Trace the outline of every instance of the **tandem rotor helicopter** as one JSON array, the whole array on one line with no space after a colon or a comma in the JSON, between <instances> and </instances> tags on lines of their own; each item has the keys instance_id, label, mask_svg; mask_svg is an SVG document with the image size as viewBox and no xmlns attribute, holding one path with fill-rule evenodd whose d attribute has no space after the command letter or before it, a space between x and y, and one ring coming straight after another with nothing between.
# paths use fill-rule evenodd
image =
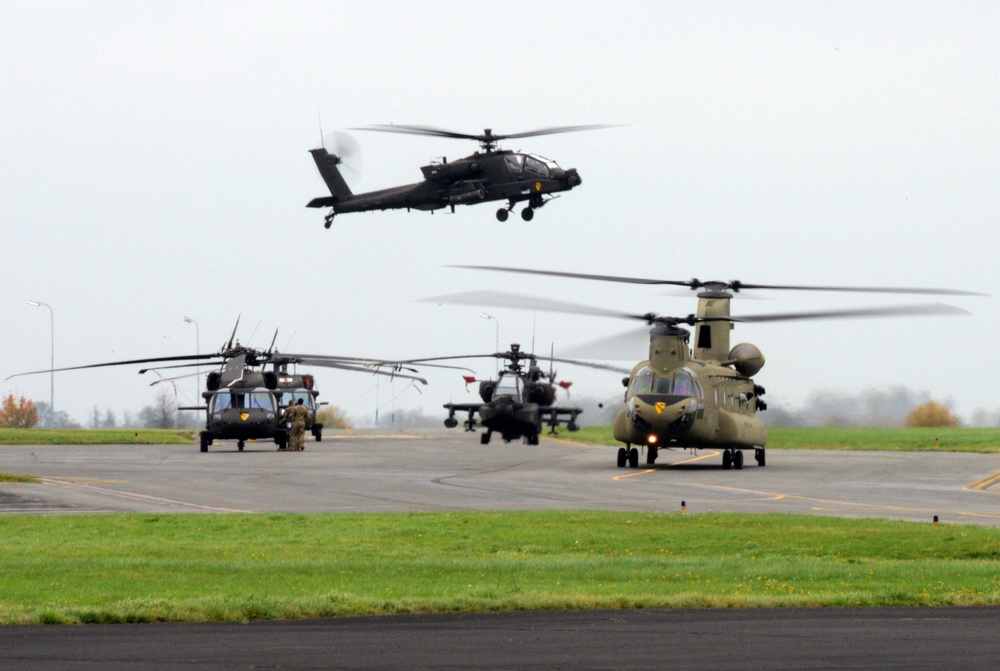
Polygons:
<instances>
[{"instance_id":1,"label":"tandem rotor helicopter","mask_svg":"<svg viewBox=\"0 0 1000 671\"><path fill-rule=\"evenodd\" d=\"M468 412L467 418L463 423L467 432L473 432L477 426L476 413L487 432L480 434L481 445L489 444L493 433L498 432L505 442L523 438L528 445L538 445L543 425L548 426L550 434L556 434L556 428L564 423L570 432L579 430L575 419L584 411L578 407L555 405L557 385L568 393L571 382L556 382L556 375L550 363L558 361L619 372L628 372L623 369L607 365L538 356L521 350L519 344L513 343L509 351L490 354L462 355L408 360L393 363L422 365L431 361L478 358L495 358L508 362L495 380L479 380L480 403L449 403L442 406L450 412L443 424L448 428L455 428L458 424L455 412ZM539 358L550 361L549 372L543 371L537 364ZM467 385L477 381L473 376L463 376Z\"/></svg>"},{"instance_id":2,"label":"tandem rotor helicopter","mask_svg":"<svg viewBox=\"0 0 1000 671\"><path fill-rule=\"evenodd\" d=\"M238 321L230 338L217 352L211 353L135 359L20 373L7 377L125 365L182 363L144 368L138 373L199 366L219 366L206 375L206 388L202 395L206 405L177 408L181 410L206 411L206 427L200 433L200 451L206 453L215 440L237 440L238 451L243 451L246 440L273 440L279 449L287 447L288 433L281 411L301 399L314 420L321 403L316 402L319 395L314 376L289 372L288 366L294 364L342 369L414 380L426 385L426 379L399 371L417 372L412 369L372 359L323 355L280 353L275 349L276 332L269 349L263 350L242 346L235 338ZM153 385L201 374L197 372L153 381ZM318 442L322 436L322 424L313 421L312 434Z\"/></svg>"},{"instance_id":3,"label":"tandem rotor helicopter","mask_svg":"<svg viewBox=\"0 0 1000 671\"><path fill-rule=\"evenodd\" d=\"M464 268L638 284L683 286L698 292L698 313L680 317L662 316L653 313L633 314L576 304L491 291L482 291L438 297L434 301L476 305L487 305L631 319L646 322L650 327L648 357L635 365L623 381L625 408L618 413L613 424L614 439L625 444L618 449L617 466L638 467L638 446L646 449L646 464L654 464L661 449L684 448L722 450L722 468L743 468L743 450L752 450L758 466L766 466L767 430L756 414L767 407L762 398L766 390L752 380L765 363L764 354L752 343L740 343L730 349L730 331L736 323L839 318L969 314L959 308L939 303L867 308L736 316L730 315L730 301L743 289L951 295L984 295L973 292L944 289L764 285L735 281L661 280L489 266L454 266ZM590 352L605 350L601 355L576 353L584 358L624 359L634 356L621 351L621 335L588 345ZM683 325L695 327L694 346L689 343L690 333Z\"/></svg>"},{"instance_id":4,"label":"tandem rotor helicopter","mask_svg":"<svg viewBox=\"0 0 1000 671\"><path fill-rule=\"evenodd\" d=\"M469 205L507 199L508 205L497 210L496 217L502 222L507 220L516 203L527 200L527 205L521 212L522 220L531 221L535 211L557 196L558 192L568 191L582 183L576 168L563 169L554 161L536 154L499 149L497 144L500 140L597 129L612 127L607 125L584 125L553 127L517 133L497 134L486 128L482 134L468 134L421 125L376 125L357 129L364 130L475 140L480 143L480 151L461 159L450 162L443 158L420 168L425 179L421 182L364 193L353 194L338 168L351 149L347 147L338 153L331 153L324 147L310 150L318 169L330 192L330 196L314 198L306 206L313 208L332 208L324 220L325 227L330 228L334 215L342 213L395 209L435 210L449 208L453 213L456 205Z\"/></svg>"}]
</instances>

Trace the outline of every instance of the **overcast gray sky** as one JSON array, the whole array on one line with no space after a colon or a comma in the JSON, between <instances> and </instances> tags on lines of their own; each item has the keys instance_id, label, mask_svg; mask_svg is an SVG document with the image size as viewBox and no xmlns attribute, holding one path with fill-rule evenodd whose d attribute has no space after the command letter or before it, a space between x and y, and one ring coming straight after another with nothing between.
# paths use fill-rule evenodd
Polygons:
<instances>
[{"instance_id":1,"label":"overcast gray sky","mask_svg":"<svg viewBox=\"0 0 1000 671\"><path fill-rule=\"evenodd\" d=\"M444 268L448 264L489 264L677 279L737 279L754 283L940 286L997 293L1000 204L1000 6L992 2L559 2L525 3L393 2L13 2L0 7L0 160L3 213L1 375L49 367L49 312L26 303L31 298L53 306L57 366L194 352L197 320L201 351L215 350L226 340L239 314L242 342L266 348L277 327L279 348L314 353L406 358L492 350L498 323L500 342L562 348L633 327L611 319L427 304L416 299L469 289L501 289L606 307L674 314L694 312L695 300L637 286L511 276ZM467 132L515 132L553 125L608 123L626 127L505 142L503 147L541 153L581 172L583 185L540 210L532 222L494 220L494 204L459 208L455 214L390 212L339 216L329 231L306 201L328 194L307 151L320 142L320 117L325 132L376 123L429 124ZM772 401L795 406L812 390L858 391L901 384L950 403L961 415L998 407L994 356L1000 316L995 297L950 299L972 316L738 325L732 340L755 342L768 358L758 378ZM442 402L468 399L458 373L431 371L423 394L357 373L317 370L322 397L354 416L373 415L377 404L437 412ZM476 145L466 141L354 132L364 157L355 192L414 182L430 158L466 156ZM83 423L93 408L136 411L154 400L148 379L132 368L57 374L54 404ZM905 297L769 292L764 300L736 301L733 314L904 303ZM575 395L605 397L620 392L619 375L560 367ZM0 390L47 401L50 380L45 375L6 381ZM193 380L178 384L179 402L189 403L197 388Z\"/></svg>"}]
</instances>

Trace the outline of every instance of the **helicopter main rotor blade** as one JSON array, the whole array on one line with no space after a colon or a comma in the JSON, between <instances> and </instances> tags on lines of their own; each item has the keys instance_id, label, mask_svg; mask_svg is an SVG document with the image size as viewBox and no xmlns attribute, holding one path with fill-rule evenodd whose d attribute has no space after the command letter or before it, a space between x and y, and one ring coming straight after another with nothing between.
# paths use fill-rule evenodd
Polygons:
<instances>
[{"instance_id":1,"label":"helicopter main rotor blade","mask_svg":"<svg viewBox=\"0 0 1000 671\"><path fill-rule=\"evenodd\" d=\"M167 366L160 366L140 369L138 374L145 374L146 372L189 367L200 366L220 366L224 364L226 360L221 360L219 361L203 361L192 363L179 364Z\"/></svg>"},{"instance_id":2,"label":"helicopter main rotor blade","mask_svg":"<svg viewBox=\"0 0 1000 671\"><path fill-rule=\"evenodd\" d=\"M835 292L905 294L922 295L953 295L988 296L983 293L943 288L873 287L828 286L818 285L777 285L746 283L738 280L726 281L702 281L697 279L685 280L668 280L566 272L507 267L471 265L453 265L448 267L550 276L636 284L685 286L693 289L708 288L738 292L744 289L756 289Z\"/></svg>"},{"instance_id":3,"label":"helicopter main rotor blade","mask_svg":"<svg viewBox=\"0 0 1000 671\"><path fill-rule=\"evenodd\" d=\"M817 311L794 312L741 316L697 318L698 322L713 321L720 321L743 322L748 323L799 320L808 320L834 318L854 318L896 316L960 315L970 315L968 311L950 305L939 303L929 303L895 306Z\"/></svg>"},{"instance_id":4,"label":"helicopter main rotor blade","mask_svg":"<svg viewBox=\"0 0 1000 671\"><path fill-rule=\"evenodd\" d=\"M430 126L420 125L390 124L375 124L365 127L356 128L353 130L361 130L430 136L477 140L481 142L493 142L510 138L522 138L563 133L610 128L619 126L612 124L596 124L550 127L515 133L494 134L491 129L481 134L462 133L445 129Z\"/></svg>"},{"instance_id":5,"label":"helicopter main rotor blade","mask_svg":"<svg viewBox=\"0 0 1000 671\"><path fill-rule=\"evenodd\" d=\"M38 374L60 372L104 367L173 361L198 360L217 358L219 354L213 353L212 354L192 355L150 358L119 361L94 364L33 371L12 374L4 380L8 380L15 377Z\"/></svg>"},{"instance_id":6,"label":"helicopter main rotor blade","mask_svg":"<svg viewBox=\"0 0 1000 671\"><path fill-rule=\"evenodd\" d=\"M428 382L424 378L394 371L384 371L376 368L372 368L343 364L331 361L315 361L308 364L323 367L333 368L352 371L414 380L419 382L425 386Z\"/></svg>"},{"instance_id":7,"label":"helicopter main rotor blade","mask_svg":"<svg viewBox=\"0 0 1000 671\"><path fill-rule=\"evenodd\" d=\"M600 364L591 362L587 362L574 359L551 357L543 357L537 357L542 360L548 360L551 362L558 362L601 370L605 370L620 373L629 374L632 369L605 364ZM550 368L550 380L552 375Z\"/></svg>"},{"instance_id":8,"label":"helicopter main rotor blade","mask_svg":"<svg viewBox=\"0 0 1000 671\"><path fill-rule=\"evenodd\" d=\"M481 306L505 307L519 309L526 309L605 317L639 319L648 321L656 316L651 314L642 315L625 313L573 303L503 292L480 290L419 299L423 302L431 302Z\"/></svg>"},{"instance_id":9,"label":"helicopter main rotor blade","mask_svg":"<svg viewBox=\"0 0 1000 671\"><path fill-rule=\"evenodd\" d=\"M650 338L648 327L643 327L583 343L577 346L567 348L566 353L570 356L578 358L612 360L635 360L639 358L644 358L649 346Z\"/></svg>"}]
</instances>

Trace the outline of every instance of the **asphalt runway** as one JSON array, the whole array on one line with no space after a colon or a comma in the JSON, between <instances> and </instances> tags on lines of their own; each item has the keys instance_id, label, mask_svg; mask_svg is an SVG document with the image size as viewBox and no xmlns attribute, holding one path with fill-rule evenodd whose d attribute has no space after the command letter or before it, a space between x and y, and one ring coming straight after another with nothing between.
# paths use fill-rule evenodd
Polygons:
<instances>
[{"instance_id":1,"label":"asphalt runway","mask_svg":"<svg viewBox=\"0 0 1000 671\"><path fill-rule=\"evenodd\" d=\"M764 469L750 461L742 471L721 469L721 456L711 451L663 453L654 468L617 469L614 448L543 439L538 446L498 442L482 447L476 435L453 429L405 433L360 432L325 436L322 443L308 442L304 452L277 452L273 443L248 443L243 453L223 442L204 455L194 446L0 446L0 471L36 475L43 484L0 484L0 515L136 512L370 512L487 509L582 509L680 511L683 501L688 515L714 511L771 512L903 519L916 521L1000 526L1000 458L995 455L771 450ZM358 618L297 622L0 628L0 668L37 669L316 669L468 669L992 669L1000 665L996 629L1000 608L935 609L840 609L637 611Z\"/></svg>"},{"instance_id":2,"label":"asphalt runway","mask_svg":"<svg viewBox=\"0 0 1000 671\"><path fill-rule=\"evenodd\" d=\"M619 469L615 464L616 448L545 439L536 447L520 443L480 445L476 434L443 429L406 433L361 432L324 437L323 443L307 442L305 452L277 452L273 443L248 443L242 453L233 444L218 443L205 455L195 446L0 446L0 471L38 476L44 484L0 484L0 514L99 512L395 512L482 509L598 509L632 511L680 511L683 501L688 515L711 511L772 512L903 519L930 523L936 514L941 522L1000 526L1000 456L942 453L769 450L766 468L751 461L741 470L721 469L721 457L713 451L663 453L653 468Z\"/></svg>"}]
</instances>

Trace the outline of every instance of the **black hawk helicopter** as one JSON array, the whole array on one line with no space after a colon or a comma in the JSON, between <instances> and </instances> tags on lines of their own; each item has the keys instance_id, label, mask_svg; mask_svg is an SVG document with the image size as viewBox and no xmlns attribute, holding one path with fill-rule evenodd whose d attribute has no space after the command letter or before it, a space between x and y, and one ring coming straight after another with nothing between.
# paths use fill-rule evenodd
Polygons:
<instances>
[{"instance_id":1,"label":"black hawk helicopter","mask_svg":"<svg viewBox=\"0 0 1000 671\"><path fill-rule=\"evenodd\" d=\"M742 289L780 289L784 290L953 295L984 295L973 292L944 289L763 285L737 281L659 280L487 266L458 266L464 268L653 285L683 286L698 292L698 313L680 317L660 316L654 313L632 314L575 304L490 291L473 292L435 298L440 302L520 308L641 320L650 325L647 358L636 364L622 382L625 387L624 408L617 414L613 427L614 438L626 445L618 450L617 466L638 466L638 445L646 448L646 464L654 464L661 448L721 449L723 468L743 468L743 450L753 450L758 466L765 466L766 428L756 415L767 407L762 398L766 390L752 379L764 365L764 355L754 344L742 343L730 348L730 331L735 323L837 318L968 314L965 310L938 303L868 308L736 316L730 315L730 301ZM620 350L624 342L635 343L637 333L625 334L573 350L574 357L622 359L635 357L634 349L627 353ZM692 348L689 343L690 332L681 325L695 326L695 341Z\"/></svg>"},{"instance_id":2,"label":"black hawk helicopter","mask_svg":"<svg viewBox=\"0 0 1000 671\"><path fill-rule=\"evenodd\" d=\"M611 366L551 357L540 357L521 350L519 344L513 343L509 351L490 354L464 355L407 360L393 363L423 365L429 361L477 358L493 358L506 360L506 367L500 371L496 380L480 380L479 385L480 403L449 403L442 406L450 412L443 424L450 429L458 426L457 412L468 412L467 418L463 423L467 431L474 431L477 425L476 413L487 432L480 434L480 444L489 444L494 432L498 432L505 442L523 438L528 445L538 445L543 426L548 426L550 434L556 434L556 428L564 423L570 432L579 430L575 419L584 411L577 407L555 405L556 385L567 391L572 383L565 381L556 383L551 362L563 362L620 372L626 370ZM550 361L549 372L543 371L537 364L539 358ZM463 376L467 385L477 381L473 376Z\"/></svg>"},{"instance_id":3,"label":"black hawk helicopter","mask_svg":"<svg viewBox=\"0 0 1000 671\"><path fill-rule=\"evenodd\" d=\"M293 364L342 369L414 380L426 385L425 379L401 372L405 367L371 359L323 355L280 353L274 349L277 331L267 351L239 345L235 327L230 338L217 352L212 353L127 360L20 373L7 377L124 365L177 362L171 365L139 369L139 373L198 366L218 366L218 370L206 374L206 390L201 394L206 405L177 408L206 412L206 427L200 433L200 450L205 453L215 440L237 440L238 451L243 451L246 440L273 440L280 449L287 446L288 434L282 415L283 409L302 399L314 419L320 405L314 377L288 372L288 366ZM313 434L317 440L321 439L323 425L313 421ZM157 379L152 385L174 381L193 374Z\"/></svg>"},{"instance_id":4,"label":"black hawk helicopter","mask_svg":"<svg viewBox=\"0 0 1000 671\"><path fill-rule=\"evenodd\" d=\"M370 192L353 194L337 166L342 163L342 156L328 152L325 147L310 150L321 176L330 190L331 196L314 198L306 207L332 209L325 219L325 227L329 228L335 215L342 213L395 209L437 210L448 207L453 213L456 205L470 205L488 201L507 200L509 204L496 212L498 221L506 221L517 202L528 201L521 214L523 220L531 221L535 210L543 206L559 192L568 191L582 183L576 168L563 169L554 161L535 154L498 149L497 141L611 127L606 125L583 125L554 127L509 134L494 134L490 128L480 134L467 134L427 126L411 125L376 125L357 130L367 130L477 140L480 144L480 151L461 159L449 162L445 159L420 167L424 177L422 182Z\"/></svg>"}]
</instances>

